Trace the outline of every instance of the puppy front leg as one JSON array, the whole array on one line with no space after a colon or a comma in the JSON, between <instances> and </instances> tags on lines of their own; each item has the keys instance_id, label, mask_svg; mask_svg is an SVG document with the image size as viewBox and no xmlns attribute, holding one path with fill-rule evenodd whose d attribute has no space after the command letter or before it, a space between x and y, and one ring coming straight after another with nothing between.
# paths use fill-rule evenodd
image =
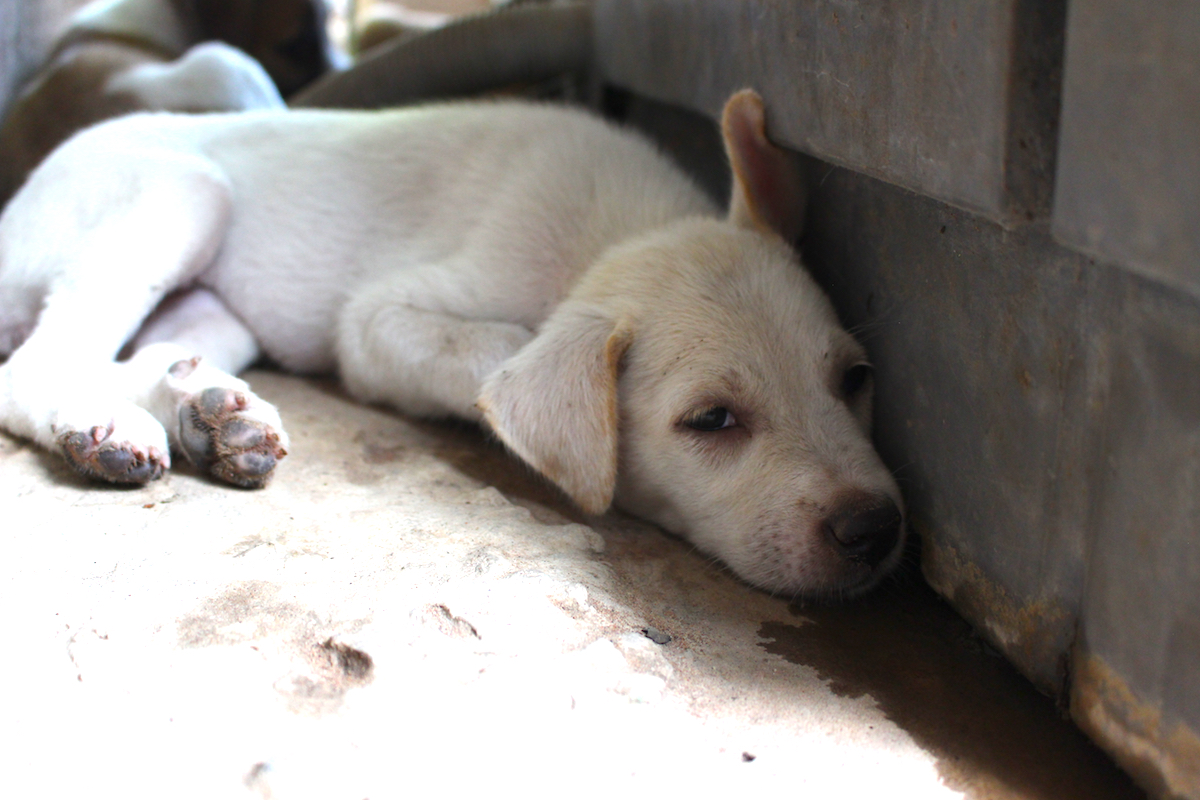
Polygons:
<instances>
[{"instance_id":1,"label":"puppy front leg","mask_svg":"<svg viewBox=\"0 0 1200 800\"><path fill-rule=\"evenodd\" d=\"M453 416L472 421L482 420L475 403L484 378L527 343L534 334L522 325L504 322L468 319L443 312L426 310L411 304L421 297L397 291L367 291L352 299L343 310L339 325L338 356L342 379L351 394L367 402L383 402L412 415L438 417Z\"/></svg>"}]
</instances>

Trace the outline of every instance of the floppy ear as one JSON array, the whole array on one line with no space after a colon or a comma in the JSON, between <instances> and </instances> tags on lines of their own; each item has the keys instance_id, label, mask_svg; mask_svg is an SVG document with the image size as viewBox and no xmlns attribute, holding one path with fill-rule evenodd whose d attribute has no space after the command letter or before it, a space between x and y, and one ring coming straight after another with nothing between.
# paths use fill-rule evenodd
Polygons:
<instances>
[{"instance_id":1,"label":"floppy ear","mask_svg":"<svg viewBox=\"0 0 1200 800\"><path fill-rule=\"evenodd\" d=\"M616 483L618 438L617 385L619 364L633 337L630 330L584 305L567 301L552 314L536 337L484 381L478 405L491 428L510 449L566 492L587 514L601 514L611 505Z\"/></svg>"},{"instance_id":2,"label":"floppy ear","mask_svg":"<svg viewBox=\"0 0 1200 800\"><path fill-rule=\"evenodd\" d=\"M788 153L766 139L764 104L761 97L754 90L746 89L735 93L726 103L722 116L722 133L733 173L733 187L728 219L740 226L777 233L790 243L794 243L802 230L806 199L797 165Z\"/></svg>"}]
</instances>

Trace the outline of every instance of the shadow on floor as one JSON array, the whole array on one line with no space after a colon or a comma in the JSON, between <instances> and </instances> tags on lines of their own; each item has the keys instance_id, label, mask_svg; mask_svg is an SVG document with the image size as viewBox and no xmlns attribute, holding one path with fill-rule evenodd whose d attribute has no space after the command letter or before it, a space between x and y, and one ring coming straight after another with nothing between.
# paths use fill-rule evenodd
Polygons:
<instances>
[{"instance_id":1,"label":"shadow on floor","mask_svg":"<svg viewBox=\"0 0 1200 800\"><path fill-rule=\"evenodd\" d=\"M603 521L584 516L552 485L513 458L474 425L406 421L426 435L436 456L471 478L495 487L507 496L559 521L599 524L608 541L607 560L618 575L646 557L673 560L672 577L704 575L687 596L621 597L621 601L671 622L671 605L692 604L699 613L716 618L734 609L771 620L758 625L759 648L793 663L813 668L835 694L852 699L869 694L886 716L935 757L944 784L973 800L1143 800L1147 796L1042 695L978 637L965 622L923 582L914 566L862 599L838 604L786 608L784 601L750 589L727 572L668 537L656 537L651 530L613 532ZM668 593L683 591L681 581L665 580L658 588ZM395 457L376 453L367 446L363 457ZM336 385L326 385L325 392L342 395Z\"/></svg>"},{"instance_id":2,"label":"shadow on floor","mask_svg":"<svg viewBox=\"0 0 1200 800\"><path fill-rule=\"evenodd\" d=\"M833 692L844 697L872 696L887 717L910 734L920 746L935 756L944 783L972 800L1019 798L1023 800L1140 800L1146 796L1045 697L975 635L970 626L916 576L891 582L861 599L840 605L791 609L806 621L795 625L770 621L759 626L764 650L815 669Z\"/></svg>"}]
</instances>

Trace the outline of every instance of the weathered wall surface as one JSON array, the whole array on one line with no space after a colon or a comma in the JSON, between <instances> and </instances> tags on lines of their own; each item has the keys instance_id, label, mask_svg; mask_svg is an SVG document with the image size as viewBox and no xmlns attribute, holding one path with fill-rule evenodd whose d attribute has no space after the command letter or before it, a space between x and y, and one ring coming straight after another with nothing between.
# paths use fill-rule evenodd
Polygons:
<instances>
[{"instance_id":1,"label":"weathered wall surface","mask_svg":"<svg viewBox=\"0 0 1200 800\"><path fill-rule=\"evenodd\" d=\"M731 92L750 84L773 101L773 129L780 143L1006 222L1036 214L1048 201L1054 130L1045 125L1045 104L1056 105L1057 74L1061 55L1062 3L1021 3L1016 0L966 5L945 0L899 0L889 3L789 2L707 3L696 0L613 0L597 3L597 62L606 79L652 98L677 103L715 115Z\"/></svg>"},{"instance_id":2,"label":"weathered wall surface","mask_svg":"<svg viewBox=\"0 0 1200 800\"><path fill-rule=\"evenodd\" d=\"M1054 234L1070 246L1200 295L1200 101L1200 5L1186 0L1172 0L1147 7L1107 0L1074 0L1071 6L1062 123L1061 153L1054 205Z\"/></svg>"},{"instance_id":3,"label":"weathered wall surface","mask_svg":"<svg viewBox=\"0 0 1200 800\"><path fill-rule=\"evenodd\" d=\"M1200 569L1196 496L1200 441L1200 301L1056 245L1042 224L1011 232L935 203L839 170L827 178L813 200L812 234L804 245L811 265L833 293L850 324L862 325L867 344L880 366L877 426L881 446L901 477L926 547L922 562L929 581L1042 687L1069 697L1076 719L1162 796L1197 796L1200 778L1191 760L1197 727L1196 606ZM1145 769L1146 750L1156 751L1157 769ZM1131 744L1134 735L1154 744Z\"/></svg>"},{"instance_id":4,"label":"weathered wall surface","mask_svg":"<svg viewBox=\"0 0 1200 800\"><path fill-rule=\"evenodd\" d=\"M1200 16L1192 3L1168 3L1135 13L1110 0L1074 0L1068 4L995 3L981 9L935 0L903 0L886 4L599 0L596 25L598 68L609 86L610 107L651 131L721 194L719 143L710 121L685 121L689 110L712 119L731 90L752 85L766 97L772 138L818 158L804 162L814 188L802 247L807 261L877 364L877 439L900 480L923 542L922 565L928 579L1035 683L1071 708L1074 719L1159 797L1200 797L1200 377Z\"/></svg>"}]
</instances>

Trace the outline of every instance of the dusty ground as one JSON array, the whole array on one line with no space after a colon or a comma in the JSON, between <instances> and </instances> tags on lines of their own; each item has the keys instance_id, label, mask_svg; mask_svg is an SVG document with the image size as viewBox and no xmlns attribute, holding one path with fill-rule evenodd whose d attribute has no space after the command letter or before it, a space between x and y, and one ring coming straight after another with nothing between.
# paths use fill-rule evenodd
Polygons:
<instances>
[{"instance_id":1,"label":"dusty ground","mask_svg":"<svg viewBox=\"0 0 1200 800\"><path fill-rule=\"evenodd\" d=\"M989 650L911 574L851 606L797 608L747 587L679 541L619 514L588 521L474 430L415 422L348 402L330 385L256 372L250 383L282 409L294 443L272 486L256 493L225 488L183 469L144 489L112 489L79 480L57 461L0 434L0 493L4 546L0 590L5 637L3 718L8 742L0 752L0 793L7 797L375 798L452 795L513 787L530 796L662 792L745 796L1083 799L1140 798L1127 779Z\"/></svg>"}]
</instances>

